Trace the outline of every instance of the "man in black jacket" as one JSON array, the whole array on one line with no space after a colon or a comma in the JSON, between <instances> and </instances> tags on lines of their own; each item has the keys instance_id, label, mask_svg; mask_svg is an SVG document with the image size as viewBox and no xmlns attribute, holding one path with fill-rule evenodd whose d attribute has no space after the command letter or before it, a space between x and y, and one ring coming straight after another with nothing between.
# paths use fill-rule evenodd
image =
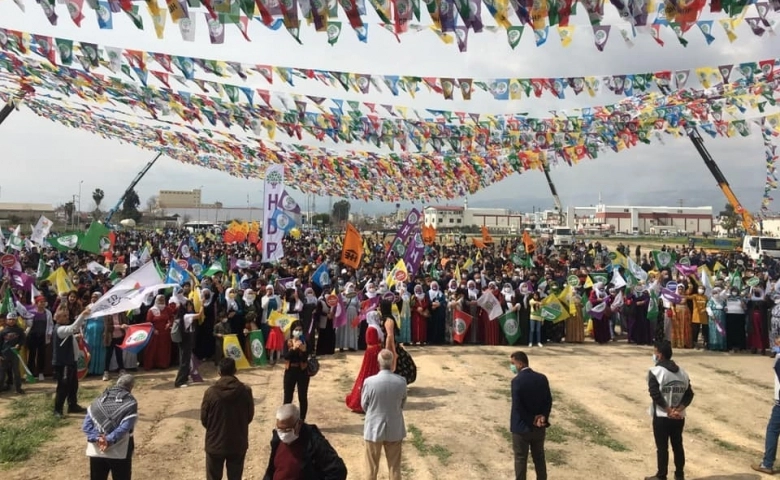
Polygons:
<instances>
[{"instance_id":1,"label":"man in black jacket","mask_svg":"<svg viewBox=\"0 0 780 480\"><path fill-rule=\"evenodd\" d=\"M548 421L552 406L552 396L547 377L530 369L527 355L520 350L512 354L510 358L512 370L517 375L512 379L511 386L512 403L510 419L515 466L515 480L526 480L527 465L529 446L532 456L537 480L546 480L547 476L544 449L544 444L546 429L550 425Z\"/></svg>"},{"instance_id":2,"label":"man in black jacket","mask_svg":"<svg viewBox=\"0 0 780 480\"><path fill-rule=\"evenodd\" d=\"M668 447L670 442L674 453L675 473L674 480L684 480L684 473L685 457L682 437L685 421L685 411L692 401L694 396L688 375L672 359L672 346L668 340L656 342L653 357L655 365L648 373L648 389L653 402L651 406L653 421L653 431L657 452L657 473L653 476L644 478L647 480L667 480L669 456Z\"/></svg>"},{"instance_id":3,"label":"man in black jacket","mask_svg":"<svg viewBox=\"0 0 780 480\"><path fill-rule=\"evenodd\" d=\"M277 427L272 434L270 457L264 480L275 480L279 479L290 480L345 480L347 476L347 469L343 461L315 425L306 424L300 417L300 413L298 407L292 404L285 404L277 410Z\"/></svg>"},{"instance_id":4,"label":"man in black jacket","mask_svg":"<svg viewBox=\"0 0 780 480\"><path fill-rule=\"evenodd\" d=\"M226 467L228 480L241 480L243 473L245 455L248 448L248 428L254 416L255 408L251 388L235 378L236 370L235 362L231 357L221 359L218 366L220 379L204 393L201 408L201 423L206 430L205 441L207 480L221 480Z\"/></svg>"}]
</instances>

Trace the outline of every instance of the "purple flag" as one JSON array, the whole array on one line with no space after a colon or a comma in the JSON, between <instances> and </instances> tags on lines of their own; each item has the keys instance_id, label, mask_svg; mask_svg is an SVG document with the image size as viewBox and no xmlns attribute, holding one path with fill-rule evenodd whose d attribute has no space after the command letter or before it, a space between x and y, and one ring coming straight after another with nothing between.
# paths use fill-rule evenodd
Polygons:
<instances>
[{"instance_id":1,"label":"purple flag","mask_svg":"<svg viewBox=\"0 0 780 480\"><path fill-rule=\"evenodd\" d=\"M408 277L410 280L415 278L415 276L422 262L424 254L425 246L421 236L419 227L417 227L415 232L406 249L404 260L408 273Z\"/></svg>"},{"instance_id":2,"label":"purple flag","mask_svg":"<svg viewBox=\"0 0 780 480\"><path fill-rule=\"evenodd\" d=\"M686 277L690 276L691 275L697 275L698 273L698 267L696 266L688 266L677 263L675 267L679 273Z\"/></svg>"},{"instance_id":3,"label":"purple flag","mask_svg":"<svg viewBox=\"0 0 780 480\"><path fill-rule=\"evenodd\" d=\"M333 325L334 328L338 328L347 325L347 312L344 304L342 295L337 295L338 299L338 303L336 307L336 311L334 316Z\"/></svg>"},{"instance_id":4,"label":"purple flag","mask_svg":"<svg viewBox=\"0 0 780 480\"><path fill-rule=\"evenodd\" d=\"M20 271L12 269L7 270L11 284L16 288L25 290L29 291L33 283L33 278Z\"/></svg>"},{"instance_id":5,"label":"purple flag","mask_svg":"<svg viewBox=\"0 0 780 480\"><path fill-rule=\"evenodd\" d=\"M401 225L396 233L395 238L386 256L385 263L388 264L394 263L393 260L397 259L404 258L408 242L419 223L421 216L419 211L413 208L407 216L403 224Z\"/></svg>"},{"instance_id":6,"label":"purple flag","mask_svg":"<svg viewBox=\"0 0 780 480\"><path fill-rule=\"evenodd\" d=\"M675 292L667 288L663 288L661 292L662 298L668 301L673 304L679 304L683 301L682 297Z\"/></svg>"}]
</instances>

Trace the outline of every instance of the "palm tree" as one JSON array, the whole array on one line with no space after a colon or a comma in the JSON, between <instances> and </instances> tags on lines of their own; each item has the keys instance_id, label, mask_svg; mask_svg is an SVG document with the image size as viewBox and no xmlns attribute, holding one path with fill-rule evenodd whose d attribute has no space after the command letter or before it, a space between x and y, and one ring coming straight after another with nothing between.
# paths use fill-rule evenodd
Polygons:
<instances>
[{"instance_id":1,"label":"palm tree","mask_svg":"<svg viewBox=\"0 0 780 480\"><path fill-rule=\"evenodd\" d=\"M96 206L96 209L99 210L100 205L105 195L103 190L99 188L97 188L93 191L92 196L92 198Z\"/></svg>"}]
</instances>

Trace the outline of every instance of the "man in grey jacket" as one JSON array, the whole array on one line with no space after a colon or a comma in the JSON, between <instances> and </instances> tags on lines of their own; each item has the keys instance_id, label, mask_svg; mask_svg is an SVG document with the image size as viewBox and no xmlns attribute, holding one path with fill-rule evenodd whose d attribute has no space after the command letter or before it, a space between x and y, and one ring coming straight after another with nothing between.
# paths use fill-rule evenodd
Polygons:
<instances>
[{"instance_id":1,"label":"man in grey jacket","mask_svg":"<svg viewBox=\"0 0 780 480\"><path fill-rule=\"evenodd\" d=\"M384 348L378 355L378 361L381 371L376 375L365 379L361 394L361 405L366 414L364 428L365 451L367 480L376 480L381 452L383 446L388 465L390 480L401 480L401 464L402 442L406 436L403 409L407 396L407 387L406 380L401 376L393 373L394 353Z\"/></svg>"}]
</instances>

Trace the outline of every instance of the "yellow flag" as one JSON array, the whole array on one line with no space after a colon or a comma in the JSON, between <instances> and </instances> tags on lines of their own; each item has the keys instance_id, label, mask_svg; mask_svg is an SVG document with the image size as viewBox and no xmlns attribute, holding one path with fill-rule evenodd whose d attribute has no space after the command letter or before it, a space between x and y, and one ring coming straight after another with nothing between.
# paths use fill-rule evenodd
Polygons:
<instances>
[{"instance_id":1,"label":"yellow flag","mask_svg":"<svg viewBox=\"0 0 780 480\"><path fill-rule=\"evenodd\" d=\"M461 278L461 274L460 267L458 263L457 262L455 268L454 273L454 277L457 283L460 284Z\"/></svg>"},{"instance_id":2,"label":"yellow flag","mask_svg":"<svg viewBox=\"0 0 780 480\"><path fill-rule=\"evenodd\" d=\"M472 259L470 257L464 264L463 268L469 272L474 263Z\"/></svg>"},{"instance_id":3,"label":"yellow flag","mask_svg":"<svg viewBox=\"0 0 780 480\"><path fill-rule=\"evenodd\" d=\"M570 299L572 292L571 287L567 284L565 288L558 294L558 298L561 302L565 304L569 304L570 303Z\"/></svg>"},{"instance_id":4,"label":"yellow flag","mask_svg":"<svg viewBox=\"0 0 780 480\"><path fill-rule=\"evenodd\" d=\"M70 277L63 267L60 267L52 273L47 279L55 288L59 296L60 295L67 294L72 291L77 291Z\"/></svg>"},{"instance_id":5,"label":"yellow flag","mask_svg":"<svg viewBox=\"0 0 780 480\"><path fill-rule=\"evenodd\" d=\"M173 21L176 22L183 18L187 18L187 15L179 0L166 0L168 10L170 14Z\"/></svg>"},{"instance_id":6,"label":"yellow flag","mask_svg":"<svg viewBox=\"0 0 780 480\"><path fill-rule=\"evenodd\" d=\"M279 327L286 336L288 333L292 323L294 319L287 315L283 314L276 310L271 312L268 318L268 324L271 326Z\"/></svg>"},{"instance_id":7,"label":"yellow flag","mask_svg":"<svg viewBox=\"0 0 780 480\"><path fill-rule=\"evenodd\" d=\"M558 25L557 28L560 38L562 47L568 47L571 43L573 38L573 34L575 27L574 25L566 26L562 26Z\"/></svg>"},{"instance_id":8,"label":"yellow flag","mask_svg":"<svg viewBox=\"0 0 780 480\"><path fill-rule=\"evenodd\" d=\"M223 337L223 353L225 357L232 358L235 362L237 369L248 369L250 366L238 341L237 335L233 334L228 334Z\"/></svg>"},{"instance_id":9,"label":"yellow flag","mask_svg":"<svg viewBox=\"0 0 780 480\"><path fill-rule=\"evenodd\" d=\"M389 289L397 282L405 282L408 278L408 271L405 263L403 259L400 259L395 266L388 275L386 282Z\"/></svg>"},{"instance_id":10,"label":"yellow flag","mask_svg":"<svg viewBox=\"0 0 780 480\"><path fill-rule=\"evenodd\" d=\"M584 289L593 288L594 285L590 276L586 276L586 280L583 287Z\"/></svg>"}]
</instances>

